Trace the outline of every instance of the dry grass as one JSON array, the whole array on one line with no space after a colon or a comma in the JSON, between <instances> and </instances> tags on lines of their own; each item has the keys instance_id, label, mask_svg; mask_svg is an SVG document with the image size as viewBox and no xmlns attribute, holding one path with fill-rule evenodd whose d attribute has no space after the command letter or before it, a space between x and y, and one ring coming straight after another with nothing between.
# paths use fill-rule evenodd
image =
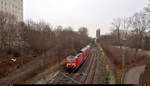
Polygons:
<instances>
[{"instance_id":1,"label":"dry grass","mask_svg":"<svg viewBox=\"0 0 150 86\"><path fill-rule=\"evenodd\" d=\"M44 70L44 71L38 74L34 77L22 83L29 84L31 84L36 82L37 81L42 78L50 78L46 76L50 75L53 71L54 73L60 66L61 68L62 64L63 66L65 61L64 60L59 64L57 64Z\"/></svg>"},{"instance_id":2,"label":"dry grass","mask_svg":"<svg viewBox=\"0 0 150 86\"><path fill-rule=\"evenodd\" d=\"M0 78L4 77L11 73L15 70L21 67L20 63L20 59L21 57L20 56L16 57L13 53L9 53L2 51L0 54ZM33 57L37 55L33 52L28 53L25 57L24 55L24 64L26 64L33 60L35 57ZM16 61L15 62L11 59L16 59Z\"/></svg>"},{"instance_id":3,"label":"dry grass","mask_svg":"<svg viewBox=\"0 0 150 86\"><path fill-rule=\"evenodd\" d=\"M135 50L131 49L127 48L129 49L126 49L127 54L125 58L126 59L125 63L125 67L127 70L131 68L136 66L143 65L145 64L149 69L148 68L144 73L144 75L145 81L150 82L146 80L150 80L149 76L150 77L149 71L150 73L150 68L149 68L150 66L150 65L148 65L147 64L149 64L150 63L150 56L147 54L145 54L145 51L140 51L137 53L137 57L135 59ZM117 75L118 79L122 78L121 77L122 71L122 58L123 50L118 47L113 46L109 45L103 45L103 47L105 51L109 57L112 61L115 66L115 68Z\"/></svg>"},{"instance_id":4,"label":"dry grass","mask_svg":"<svg viewBox=\"0 0 150 86\"><path fill-rule=\"evenodd\" d=\"M107 71L110 73L109 79L110 77L109 83L111 84L115 84L116 82L116 78L114 73L114 69L113 65L110 60L106 55L104 51L103 53L103 50L99 44L98 47L98 48L101 53L102 50L102 55L101 59L104 63L105 66L104 67L106 70ZM103 73L101 79L103 77L104 79ZM103 71L104 71L104 70L103 69ZM102 81L103 83L103 80Z\"/></svg>"},{"instance_id":5,"label":"dry grass","mask_svg":"<svg viewBox=\"0 0 150 86\"><path fill-rule=\"evenodd\" d=\"M120 48L114 46L108 45L103 45L104 48L109 57L115 65L116 68L121 69L122 67L122 55L124 50L123 50ZM141 64L140 62L146 61L150 59L149 57L150 57L150 56L146 56L147 55L143 54L143 51L141 51L137 53L137 57L135 57L135 50L131 49L126 49L127 55L126 53L125 60L125 66L127 67L134 64L134 65L138 63Z\"/></svg>"}]
</instances>

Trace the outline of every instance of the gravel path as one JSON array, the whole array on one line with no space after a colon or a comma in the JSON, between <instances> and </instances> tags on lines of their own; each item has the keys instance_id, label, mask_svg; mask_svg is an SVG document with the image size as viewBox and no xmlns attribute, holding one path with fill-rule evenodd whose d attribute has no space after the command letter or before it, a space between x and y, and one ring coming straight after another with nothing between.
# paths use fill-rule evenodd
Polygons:
<instances>
[{"instance_id":1,"label":"gravel path","mask_svg":"<svg viewBox=\"0 0 150 86\"><path fill-rule=\"evenodd\" d=\"M139 80L141 73L145 71L145 65L140 66L136 67L135 67L129 70L125 75L124 84L139 84Z\"/></svg>"}]
</instances>

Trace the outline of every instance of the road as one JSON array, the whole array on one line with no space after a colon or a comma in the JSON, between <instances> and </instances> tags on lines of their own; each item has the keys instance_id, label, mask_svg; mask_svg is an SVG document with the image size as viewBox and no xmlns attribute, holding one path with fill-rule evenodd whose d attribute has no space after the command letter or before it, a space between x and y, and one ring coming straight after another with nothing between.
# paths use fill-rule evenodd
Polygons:
<instances>
[{"instance_id":1,"label":"road","mask_svg":"<svg viewBox=\"0 0 150 86\"><path fill-rule=\"evenodd\" d=\"M135 67L129 70L125 75L124 84L139 84L139 80L141 73L145 71L145 65L140 66L136 67Z\"/></svg>"}]
</instances>

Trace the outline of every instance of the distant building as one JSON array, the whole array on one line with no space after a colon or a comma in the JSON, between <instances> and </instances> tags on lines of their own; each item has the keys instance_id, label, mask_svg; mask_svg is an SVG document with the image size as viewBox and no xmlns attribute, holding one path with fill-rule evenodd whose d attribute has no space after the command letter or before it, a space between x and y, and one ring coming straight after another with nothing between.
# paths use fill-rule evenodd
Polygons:
<instances>
[{"instance_id":1,"label":"distant building","mask_svg":"<svg viewBox=\"0 0 150 86\"><path fill-rule=\"evenodd\" d=\"M100 29L97 29L96 32L96 38L99 43L100 40L100 31L101 33Z\"/></svg>"},{"instance_id":2,"label":"distant building","mask_svg":"<svg viewBox=\"0 0 150 86\"><path fill-rule=\"evenodd\" d=\"M100 32L101 32L99 28L96 32L96 37L99 38L100 36Z\"/></svg>"},{"instance_id":3,"label":"distant building","mask_svg":"<svg viewBox=\"0 0 150 86\"><path fill-rule=\"evenodd\" d=\"M7 13L8 13L15 16L17 19L17 21L23 21L23 0L0 0L0 11Z\"/></svg>"}]
</instances>

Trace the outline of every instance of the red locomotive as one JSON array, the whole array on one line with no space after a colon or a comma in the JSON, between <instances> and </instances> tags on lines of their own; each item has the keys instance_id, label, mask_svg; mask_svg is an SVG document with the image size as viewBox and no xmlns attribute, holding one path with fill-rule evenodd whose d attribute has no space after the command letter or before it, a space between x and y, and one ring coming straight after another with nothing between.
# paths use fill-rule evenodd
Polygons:
<instances>
[{"instance_id":1,"label":"red locomotive","mask_svg":"<svg viewBox=\"0 0 150 86\"><path fill-rule=\"evenodd\" d=\"M86 58L89 53L90 47L90 45L87 45L86 47L80 50L77 54L68 56L67 58L66 56L65 68L68 70L73 70L78 68L86 59Z\"/></svg>"}]
</instances>

